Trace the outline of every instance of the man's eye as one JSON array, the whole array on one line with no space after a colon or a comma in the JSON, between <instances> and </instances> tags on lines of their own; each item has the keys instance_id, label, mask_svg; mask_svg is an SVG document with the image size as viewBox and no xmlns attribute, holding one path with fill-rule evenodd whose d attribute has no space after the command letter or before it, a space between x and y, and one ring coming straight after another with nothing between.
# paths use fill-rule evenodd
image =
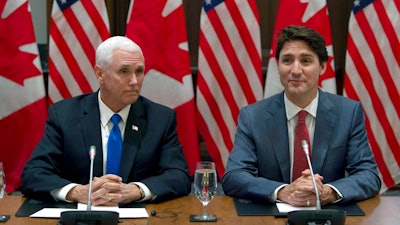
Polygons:
<instances>
[{"instance_id":1,"label":"man's eye","mask_svg":"<svg viewBox=\"0 0 400 225\"><path fill-rule=\"evenodd\" d=\"M141 74L145 71L142 69L137 69L136 72L136 74Z\"/></svg>"},{"instance_id":2,"label":"man's eye","mask_svg":"<svg viewBox=\"0 0 400 225\"><path fill-rule=\"evenodd\" d=\"M310 63L313 61L309 58L305 58L301 61L303 61L303 63Z\"/></svg>"},{"instance_id":3,"label":"man's eye","mask_svg":"<svg viewBox=\"0 0 400 225\"><path fill-rule=\"evenodd\" d=\"M121 69L120 72L121 74L125 74L123 75L129 74L129 70L127 69Z\"/></svg>"}]
</instances>

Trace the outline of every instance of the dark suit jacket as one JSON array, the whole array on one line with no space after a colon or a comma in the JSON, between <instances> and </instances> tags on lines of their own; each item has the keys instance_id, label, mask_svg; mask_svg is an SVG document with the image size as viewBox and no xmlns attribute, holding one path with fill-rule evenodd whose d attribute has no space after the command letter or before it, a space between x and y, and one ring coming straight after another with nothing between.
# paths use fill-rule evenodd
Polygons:
<instances>
[{"instance_id":1,"label":"dark suit jacket","mask_svg":"<svg viewBox=\"0 0 400 225\"><path fill-rule=\"evenodd\" d=\"M274 190L281 185L290 183L290 163L287 122L283 92L243 108L240 113L235 143L227 163L227 168L222 180L223 191L228 195L257 200L273 201L270 197ZM331 184L343 194L343 202L366 199L375 195L379 192L381 184L378 174L376 164L369 146L365 127L363 110L360 103L341 96L330 94L320 90L312 152L312 163L314 172L324 176L323 182Z\"/></svg>"},{"instance_id":2,"label":"dark suit jacket","mask_svg":"<svg viewBox=\"0 0 400 225\"><path fill-rule=\"evenodd\" d=\"M97 152L94 163L94 176L103 176L103 159L99 109L97 92L76 97L55 103L50 107L44 135L33 152L22 173L22 193L28 197L44 200L52 200L51 191L62 187L72 182L86 185L89 181L90 160L88 152L91 145L96 146ZM127 120L124 137L123 148L121 160L120 175L125 183L137 181L142 182L153 192L158 196L155 200L163 200L189 194L191 188L187 165L184 157L181 145L178 140L176 129L176 115L173 110L144 98L140 97L131 107ZM132 125L138 126L138 131L133 130Z\"/></svg>"}]
</instances>

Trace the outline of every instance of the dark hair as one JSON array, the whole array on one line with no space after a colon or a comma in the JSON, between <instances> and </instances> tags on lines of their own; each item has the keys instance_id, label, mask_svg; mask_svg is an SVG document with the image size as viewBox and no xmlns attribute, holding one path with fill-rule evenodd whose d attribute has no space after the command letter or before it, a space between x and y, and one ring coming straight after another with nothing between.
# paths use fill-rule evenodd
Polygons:
<instances>
[{"instance_id":1,"label":"dark hair","mask_svg":"<svg viewBox=\"0 0 400 225\"><path fill-rule=\"evenodd\" d=\"M279 60L280 53L285 43L293 41L304 41L318 56L320 63L328 62L328 55L324 38L318 33L312 29L304 26L299 26L291 25L282 29L279 33L279 38L277 42L277 47L275 57Z\"/></svg>"}]
</instances>

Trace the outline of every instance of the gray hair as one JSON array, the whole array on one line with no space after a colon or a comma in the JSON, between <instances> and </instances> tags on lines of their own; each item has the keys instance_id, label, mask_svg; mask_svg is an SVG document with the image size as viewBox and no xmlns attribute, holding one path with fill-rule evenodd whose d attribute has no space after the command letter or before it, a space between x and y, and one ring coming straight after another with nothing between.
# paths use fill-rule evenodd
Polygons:
<instances>
[{"instance_id":1,"label":"gray hair","mask_svg":"<svg viewBox=\"0 0 400 225\"><path fill-rule=\"evenodd\" d=\"M96 63L106 69L107 69L110 63L112 55L115 50L121 50L131 52L140 52L143 57L143 53L139 45L138 46L135 42L128 38L124 36L113 36L107 39L99 45L96 51Z\"/></svg>"}]
</instances>

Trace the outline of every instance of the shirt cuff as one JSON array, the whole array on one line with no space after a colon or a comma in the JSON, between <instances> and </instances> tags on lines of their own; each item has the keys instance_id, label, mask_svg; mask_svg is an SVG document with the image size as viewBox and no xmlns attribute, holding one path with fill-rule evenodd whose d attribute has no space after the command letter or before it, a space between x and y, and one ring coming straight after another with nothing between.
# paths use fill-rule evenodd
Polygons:
<instances>
[{"instance_id":1,"label":"shirt cuff","mask_svg":"<svg viewBox=\"0 0 400 225\"><path fill-rule=\"evenodd\" d=\"M338 189L333 186L329 184L325 184L327 185L333 189L336 195L336 200L333 202L331 203L336 203L342 200L343 198L343 196Z\"/></svg>"},{"instance_id":2,"label":"shirt cuff","mask_svg":"<svg viewBox=\"0 0 400 225\"><path fill-rule=\"evenodd\" d=\"M66 200L66 196L71 189L78 185L79 184L73 183L71 183L59 189L55 189L51 191L51 194L55 200L70 202L74 202L72 201Z\"/></svg>"},{"instance_id":3,"label":"shirt cuff","mask_svg":"<svg viewBox=\"0 0 400 225\"><path fill-rule=\"evenodd\" d=\"M274 192L270 194L270 197L273 202L281 202L281 201L277 199L277 197L278 191L288 185L289 184L283 184L276 188Z\"/></svg>"},{"instance_id":4,"label":"shirt cuff","mask_svg":"<svg viewBox=\"0 0 400 225\"><path fill-rule=\"evenodd\" d=\"M133 184L138 185L144 192L144 198L139 201L140 202L148 200L154 200L157 196L152 192L150 190L146 185L140 182L133 182Z\"/></svg>"}]
</instances>

